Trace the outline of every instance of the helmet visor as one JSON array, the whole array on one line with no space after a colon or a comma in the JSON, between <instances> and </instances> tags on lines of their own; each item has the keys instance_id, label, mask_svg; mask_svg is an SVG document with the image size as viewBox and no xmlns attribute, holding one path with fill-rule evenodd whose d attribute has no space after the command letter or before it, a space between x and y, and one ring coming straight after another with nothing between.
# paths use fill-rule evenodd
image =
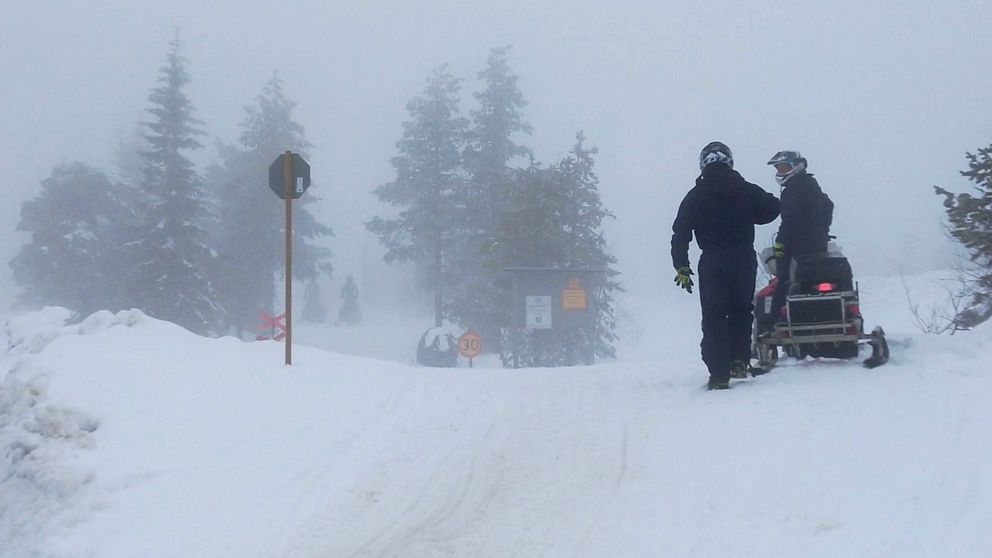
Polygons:
<instances>
[{"instance_id":1,"label":"helmet visor","mask_svg":"<svg viewBox=\"0 0 992 558\"><path fill-rule=\"evenodd\" d=\"M786 162L779 162L774 164L775 169L777 174L782 176L787 175L792 171L795 166L790 163Z\"/></svg>"}]
</instances>

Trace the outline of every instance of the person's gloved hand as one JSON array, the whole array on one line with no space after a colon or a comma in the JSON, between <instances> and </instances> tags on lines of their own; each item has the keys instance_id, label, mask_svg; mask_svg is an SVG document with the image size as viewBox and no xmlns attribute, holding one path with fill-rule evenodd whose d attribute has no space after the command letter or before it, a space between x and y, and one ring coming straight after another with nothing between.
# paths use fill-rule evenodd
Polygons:
<instances>
[{"instance_id":1,"label":"person's gloved hand","mask_svg":"<svg viewBox=\"0 0 992 558\"><path fill-rule=\"evenodd\" d=\"M773 244L773 248L775 257L780 259L784 257L784 246L781 242L777 241Z\"/></svg>"},{"instance_id":2,"label":"person's gloved hand","mask_svg":"<svg viewBox=\"0 0 992 558\"><path fill-rule=\"evenodd\" d=\"M694 284L691 278L693 274L692 270L687 266L676 269L677 273L674 280L676 285L690 293L692 293L692 288Z\"/></svg>"}]
</instances>

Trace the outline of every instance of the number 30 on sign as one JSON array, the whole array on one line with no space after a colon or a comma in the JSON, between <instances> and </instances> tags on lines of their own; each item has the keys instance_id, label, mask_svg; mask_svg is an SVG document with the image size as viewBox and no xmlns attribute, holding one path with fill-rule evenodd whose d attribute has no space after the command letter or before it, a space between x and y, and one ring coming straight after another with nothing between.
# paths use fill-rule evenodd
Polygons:
<instances>
[{"instance_id":1,"label":"number 30 on sign","mask_svg":"<svg viewBox=\"0 0 992 558\"><path fill-rule=\"evenodd\" d=\"M481 337L474 332L470 331L462 335L459 339L458 345L460 354L465 357L470 359L476 357L481 354L483 346Z\"/></svg>"}]
</instances>

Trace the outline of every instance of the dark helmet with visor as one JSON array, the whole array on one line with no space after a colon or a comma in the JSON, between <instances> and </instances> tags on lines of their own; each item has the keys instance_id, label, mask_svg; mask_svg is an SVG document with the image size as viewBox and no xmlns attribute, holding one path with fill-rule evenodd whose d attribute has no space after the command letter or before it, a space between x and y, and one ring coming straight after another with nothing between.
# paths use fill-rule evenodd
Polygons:
<instances>
[{"instance_id":1,"label":"dark helmet with visor","mask_svg":"<svg viewBox=\"0 0 992 558\"><path fill-rule=\"evenodd\" d=\"M776 170L775 180L781 185L784 185L790 178L806 170L807 164L807 160L797 151L778 151L766 164L773 165Z\"/></svg>"},{"instance_id":2,"label":"dark helmet with visor","mask_svg":"<svg viewBox=\"0 0 992 558\"><path fill-rule=\"evenodd\" d=\"M706 145L701 151L699 157L699 166L701 171L707 166L711 164L723 163L733 169L733 154L729 147L721 142L715 141Z\"/></svg>"}]
</instances>

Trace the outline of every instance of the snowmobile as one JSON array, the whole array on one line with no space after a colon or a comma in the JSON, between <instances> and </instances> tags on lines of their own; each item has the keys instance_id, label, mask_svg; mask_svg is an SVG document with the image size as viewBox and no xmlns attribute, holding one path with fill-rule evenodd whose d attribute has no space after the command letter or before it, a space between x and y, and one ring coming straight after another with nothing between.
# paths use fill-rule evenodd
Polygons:
<instances>
[{"instance_id":1,"label":"snowmobile","mask_svg":"<svg viewBox=\"0 0 992 558\"><path fill-rule=\"evenodd\" d=\"M433 327L426 330L418 342L416 357L417 363L423 366L438 367L456 367L459 352L457 339L451 331L443 327Z\"/></svg>"},{"instance_id":2,"label":"snowmobile","mask_svg":"<svg viewBox=\"0 0 992 558\"><path fill-rule=\"evenodd\" d=\"M342 324L351 326L360 324L362 318L361 311L357 304L357 302L351 299L346 299L339 312L335 325L339 325Z\"/></svg>"},{"instance_id":3,"label":"snowmobile","mask_svg":"<svg viewBox=\"0 0 992 558\"><path fill-rule=\"evenodd\" d=\"M861 343L870 345L873 353L862 363L870 369L886 363L890 355L883 328L877 325L870 333L865 333L859 298L859 290L847 258L832 243L828 252L798 256L792 260L790 270L791 280L785 302L778 316L772 316L772 301L778 279L775 275L775 259L772 247L765 249L761 255L762 264L772 280L755 295L754 351L760 372L766 372L776 365L780 346L787 355L801 360L808 356L844 359L858 358Z\"/></svg>"}]
</instances>

